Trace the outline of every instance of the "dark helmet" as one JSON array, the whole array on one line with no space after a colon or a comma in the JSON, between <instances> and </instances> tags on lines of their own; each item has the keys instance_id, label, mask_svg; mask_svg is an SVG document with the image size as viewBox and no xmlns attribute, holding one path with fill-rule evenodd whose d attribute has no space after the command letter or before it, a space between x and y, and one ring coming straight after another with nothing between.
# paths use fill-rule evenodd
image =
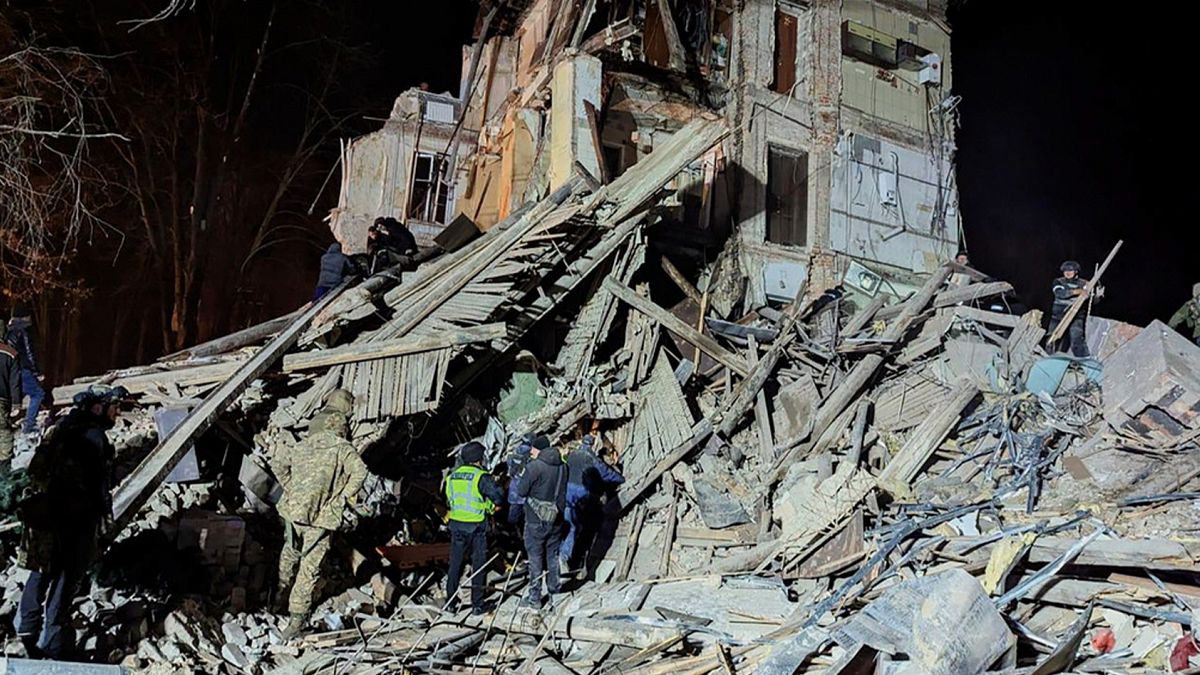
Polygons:
<instances>
[{"instance_id":1,"label":"dark helmet","mask_svg":"<svg viewBox=\"0 0 1200 675\"><path fill-rule=\"evenodd\" d=\"M85 390L76 394L72 399L74 406L83 408L96 404L106 404L119 403L130 397L130 391L123 386L112 386L105 384L92 384Z\"/></svg>"},{"instance_id":2,"label":"dark helmet","mask_svg":"<svg viewBox=\"0 0 1200 675\"><path fill-rule=\"evenodd\" d=\"M1073 271L1077 273L1081 272L1081 266L1077 261L1071 260L1063 262L1060 266L1060 271L1064 272L1069 271Z\"/></svg>"}]
</instances>

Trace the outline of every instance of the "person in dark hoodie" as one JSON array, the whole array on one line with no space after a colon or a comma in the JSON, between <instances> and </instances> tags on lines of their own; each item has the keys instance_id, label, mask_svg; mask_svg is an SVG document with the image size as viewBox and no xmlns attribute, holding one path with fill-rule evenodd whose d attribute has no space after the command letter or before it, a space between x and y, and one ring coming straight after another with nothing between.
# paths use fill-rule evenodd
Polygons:
<instances>
[{"instance_id":1,"label":"person in dark hoodie","mask_svg":"<svg viewBox=\"0 0 1200 675\"><path fill-rule=\"evenodd\" d=\"M528 561L528 593L522 604L528 607L541 608L543 600L542 591L544 577L546 590L553 596L561 591L559 569L555 558L559 549L566 502L567 469L557 448L551 447L545 436L539 436L534 442L533 456L518 484L517 494L525 501L525 523L524 540Z\"/></svg>"},{"instance_id":2,"label":"person in dark hoodie","mask_svg":"<svg viewBox=\"0 0 1200 675\"><path fill-rule=\"evenodd\" d=\"M507 466L509 482L507 490L508 508L508 523L516 532L519 537L523 530L524 520L524 499L518 495L519 482L524 474L532 455L533 443L536 439L535 434L528 433L523 436L517 448L507 459Z\"/></svg>"},{"instance_id":3,"label":"person in dark hoodie","mask_svg":"<svg viewBox=\"0 0 1200 675\"><path fill-rule=\"evenodd\" d=\"M575 449L568 454L565 460L569 473L565 517L569 529L562 540L560 554L562 564L569 570L578 557L577 543L586 539L592 532L598 517L599 498L608 487L624 483L624 477L614 468L599 458L593 450L594 436L586 435Z\"/></svg>"},{"instance_id":4,"label":"person in dark hoodie","mask_svg":"<svg viewBox=\"0 0 1200 675\"><path fill-rule=\"evenodd\" d=\"M334 241L321 257L319 277L313 298L314 302L339 285L347 277L355 274L355 267L349 258L343 253L341 243Z\"/></svg>"},{"instance_id":5,"label":"person in dark hoodie","mask_svg":"<svg viewBox=\"0 0 1200 675\"><path fill-rule=\"evenodd\" d=\"M70 609L80 582L99 552L99 538L112 521L113 447L104 432L112 427L129 392L124 387L95 384L74 397L74 408L50 428L27 468L29 481L17 510L24 528L17 564L30 571L17 611L16 630L30 658L64 659L72 649Z\"/></svg>"},{"instance_id":6,"label":"person in dark hoodie","mask_svg":"<svg viewBox=\"0 0 1200 675\"><path fill-rule=\"evenodd\" d=\"M8 323L5 342L17 352L20 367L23 392L30 398L22 431L28 435L36 430L38 414L45 394L41 384L44 378L38 363L35 347L36 339L33 334L32 313L27 306L19 305L14 308L11 319Z\"/></svg>"}]
</instances>

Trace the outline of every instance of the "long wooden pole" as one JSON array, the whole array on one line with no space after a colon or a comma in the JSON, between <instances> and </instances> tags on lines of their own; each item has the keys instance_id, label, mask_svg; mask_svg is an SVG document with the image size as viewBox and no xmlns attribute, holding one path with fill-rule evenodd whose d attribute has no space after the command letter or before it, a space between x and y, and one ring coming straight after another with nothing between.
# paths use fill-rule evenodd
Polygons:
<instances>
[{"instance_id":1,"label":"long wooden pole","mask_svg":"<svg viewBox=\"0 0 1200 675\"><path fill-rule=\"evenodd\" d=\"M1061 338L1083 306L1087 302L1099 280L1123 244L1123 240L1119 240L1115 245L1101 265L1095 276L1085 285L1084 292L1076 298L1072 305L1044 343L1048 346L1055 344Z\"/></svg>"},{"instance_id":2,"label":"long wooden pole","mask_svg":"<svg viewBox=\"0 0 1200 675\"><path fill-rule=\"evenodd\" d=\"M118 487L113 497L114 526L108 535L113 538L129 523L191 446L194 438L207 429L222 411L235 401L240 393L292 347L314 317L334 301L349 284L348 279L310 306L209 395L140 463Z\"/></svg>"}]
</instances>

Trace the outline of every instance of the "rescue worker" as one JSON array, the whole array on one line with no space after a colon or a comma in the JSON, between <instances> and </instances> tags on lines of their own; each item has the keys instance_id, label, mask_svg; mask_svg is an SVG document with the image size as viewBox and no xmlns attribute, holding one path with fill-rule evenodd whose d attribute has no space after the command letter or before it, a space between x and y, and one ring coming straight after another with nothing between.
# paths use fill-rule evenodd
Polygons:
<instances>
[{"instance_id":1,"label":"rescue worker","mask_svg":"<svg viewBox=\"0 0 1200 675\"><path fill-rule=\"evenodd\" d=\"M484 446L477 442L468 442L459 449L459 464L445 479L445 492L449 508L448 525L451 537L451 547L446 590L448 601L447 610L457 612L457 594L467 556L469 555L472 569L471 588L472 614L483 615L489 610L484 602L485 568L487 557L487 518L503 500L503 493L490 474L482 468L485 452Z\"/></svg>"},{"instance_id":2,"label":"rescue worker","mask_svg":"<svg viewBox=\"0 0 1200 675\"><path fill-rule=\"evenodd\" d=\"M70 608L85 573L97 555L99 538L112 519L112 463L114 450L105 433L114 424L127 393L126 388L95 384L74 397L72 410L50 429L35 453L28 468L29 484L17 508L24 528L18 564L31 572L20 599L15 627L29 657L61 660L72 651L73 637L69 623Z\"/></svg>"},{"instance_id":3,"label":"rescue worker","mask_svg":"<svg viewBox=\"0 0 1200 675\"><path fill-rule=\"evenodd\" d=\"M1191 339L1200 346L1200 283L1195 283L1192 289L1193 297L1177 310L1168 322L1169 327L1177 329L1186 324L1191 330Z\"/></svg>"},{"instance_id":4,"label":"rescue worker","mask_svg":"<svg viewBox=\"0 0 1200 675\"><path fill-rule=\"evenodd\" d=\"M953 287L960 287L968 285L971 280L971 276L964 272L956 271L950 275L948 282L948 286ZM960 250L955 257L955 263L963 267L970 267L970 260L966 250Z\"/></svg>"},{"instance_id":5,"label":"rescue worker","mask_svg":"<svg viewBox=\"0 0 1200 675\"><path fill-rule=\"evenodd\" d=\"M540 609L543 601L542 590L544 578L546 590L553 596L561 591L559 568L556 558L560 551L567 490L567 471L559 451L551 447L545 436L539 436L535 441L531 459L519 484L517 493L525 501L525 517L524 542L528 560L528 589L522 605Z\"/></svg>"},{"instance_id":6,"label":"rescue worker","mask_svg":"<svg viewBox=\"0 0 1200 675\"><path fill-rule=\"evenodd\" d=\"M391 217L378 217L368 231L368 250L370 257L370 273L374 274L394 266L402 264L408 267L412 256L418 252L415 238L405 225Z\"/></svg>"},{"instance_id":7,"label":"rescue worker","mask_svg":"<svg viewBox=\"0 0 1200 675\"><path fill-rule=\"evenodd\" d=\"M523 511L524 499L518 494L519 484L532 457L533 444L537 437L532 433L527 433L522 438L516 449L507 459L508 479L507 497L508 505L508 523L520 536L524 522L524 515Z\"/></svg>"},{"instance_id":8,"label":"rescue worker","mask_svg":"<svg viewBox=\"0 0 1200 675\"><path fill-rule=\"evenodd\" d=\"M568 470L565 517L568 528L560 549L561 564L570 571L578 556L577 542L581 542L591 535L599 514L599 498L608 487L624 483L624 477L614 468L599 458L593 450L594 436L586 435L575 449L569 452L565 459Z\"/></svg>"},{"instance_id":9,"label":"rescue worker","mask_svg":"<svg viewBox=\"0 0 1200 675\"><path fill-rule=\"evenodd\" d=\"M308 437L276 458L275 473L285 491L277 507L285 526L284 545L280 553L277 601L286 596L290 621L283 636L289 640L298 635L308 618L321 565L330 545L332 533L341 527L346 509L353 506L368 472L355 447L347 440L348 430L345 416L334 411L321 411L310 423Z\"/></svg>"},{"instance_id":10,"label":"rescue worker","mask_svg":"<svg viewBox=\"0 0 1200 675\"><path fill-rule=\"evenodd\" d=\"M15 349L3 342L6 330L6 321L0 317L0 476L7 475L14 452L14 438L11 420L12 406L21 404L23 395L19 357Z\"/></svg>"},{"instance_id":11,"label":"rescue worker","mask_svg":"<svg viewBox=\"0 0 1200 675\"><path fill-rule=\"evenodd\" d=\"M319 276L313 298L314 302L342 283L345 278L351 276L356 272L355 267L349 258L342 251L342 246L340 242L335 241L328 248L320 260Z\"/></svg>"},{"instance_id":12,"label":"rescue worker","mask_svg":"<svg viewBox=\"0 0 1200 675\"><path fill-rule=\"evenodd\" d=\"M32 313L27 306L19 305L13 309L12 319L8 322L5 342L17 352L21 371L22 388L25 395L29 396L29 402L22 429L23 433L29 434L36 430L38 414L45 394L41 384L44 378L39 366L35 348L36 339L33 335Z\"/></svg>"},{"instance_id":13,"label":"rescue worker","mask_svg":"<svg viewBox=\"0 0 1200 675\"><path fill-rule=\"evenodd\" d=\"M1054 281L1052 289L1054 298L1052 306L1050 331L1053 332L1061 322L1077 297L1085 295L1087 281L1080 277L1080 265L1077 261L1067 260L1059 267L1063 275ZM1086 315L1081 312L1076 314L1057 348L1068 347L1073 356L1084 359L1089 356L1086 340Z\"/></svg>"}]
</instances>

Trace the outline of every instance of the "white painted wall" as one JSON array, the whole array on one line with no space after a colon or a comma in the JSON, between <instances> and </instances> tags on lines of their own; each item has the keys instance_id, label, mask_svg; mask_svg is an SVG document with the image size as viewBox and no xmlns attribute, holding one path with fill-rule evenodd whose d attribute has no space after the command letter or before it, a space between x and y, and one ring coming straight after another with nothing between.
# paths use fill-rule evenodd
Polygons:
<instances>
[{"instance_id":1,"label":"white painted wall","mask_svg":"<svg viewBox=\"0 0 1200 675\"><path fill-rule=\"evenodd\" d=\"M844 133L838 143L832 162L832 177L830 243L833 249L851 256L876 261L917 272L929 272L941 262L953 257L958 248L959 215L951 165L941 162L941 192L947 205L944 226L938 230L932 225L939 194L938 181L939 167L930 155L861 134ZM895 206L884 204L880 191L881 180L895 185L897 200Z\"/></svg>"}]
</instances>

